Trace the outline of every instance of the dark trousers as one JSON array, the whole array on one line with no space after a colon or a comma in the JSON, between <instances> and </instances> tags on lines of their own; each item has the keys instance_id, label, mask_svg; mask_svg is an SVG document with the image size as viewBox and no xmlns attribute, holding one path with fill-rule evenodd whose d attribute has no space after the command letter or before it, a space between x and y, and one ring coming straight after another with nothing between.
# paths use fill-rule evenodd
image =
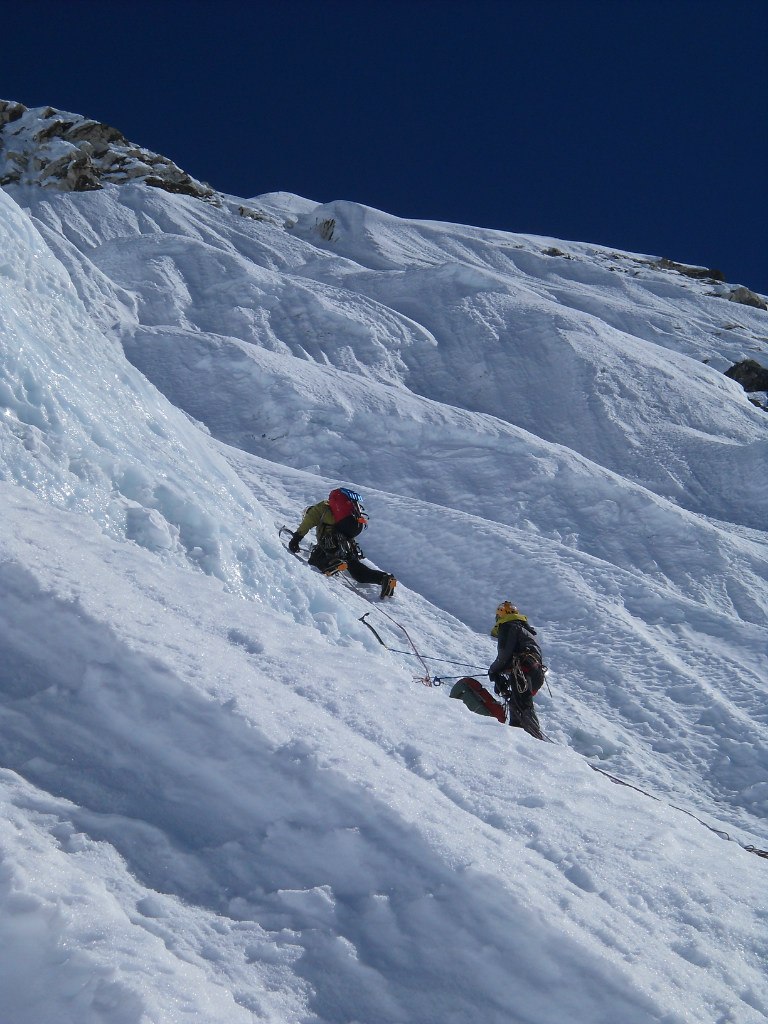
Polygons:
<instances>
[{"instance_id":1,"label":"dark trousers","mask_svg":"<svg viewBox=\"0 0 768 1024\"><path fill-rule=\"evenodd\" d=\"M363 584L370 583L381 585L388 576L385 572L375 569L364 564L355 554L345 551L343 544L335 548L315 546L309 556L308 563L323 572L340 559L346 562L350 576L358 582Z\"/></svg>"},{"instance_id":2,"label":"dark trousers","mask_svg":"<svg viewBox=\"0 0 768 1024\"><path fill-rule=\"evenodd\" d=\"M514 726L523 727L524 717L531 713L535 714L532 697L528 692L521 694L513 683L508 692L509 725Z\"/></svg>"},{"instance_id":3,"label":"dark trousers","mask_svg":"<svg viewBox=\"0 0 768 1024\"><path fill-rule=\"evenodd\" d=\"M509 714L508 724L513 727L523 728L528 733L539 739L544 739L534 706L533 699L529 690L521 693L514 678L505 675L508 683L505 695Z\"/></svg>"}]
</instances>

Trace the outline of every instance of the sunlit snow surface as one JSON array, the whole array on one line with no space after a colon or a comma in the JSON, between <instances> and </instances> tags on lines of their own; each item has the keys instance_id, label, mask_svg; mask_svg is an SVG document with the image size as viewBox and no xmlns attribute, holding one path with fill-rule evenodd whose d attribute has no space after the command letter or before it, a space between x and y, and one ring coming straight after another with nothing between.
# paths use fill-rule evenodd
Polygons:
<instances>
[{"instance_id":1,"label":"sunlit snow surface","mask_svg":"<svg viewBox=\"0 0 768 1024\"><path fill-rule=\"evenodd\" d=\"M476 1024L707 1024L752 1024L768 1015L767 863L742 847L767 848L768 419L722 371L742 357L768 362L768 314L726 301L727 287L654 268L654 259L586 245L451 225L402 221L350 203L323 205L282 194L210 204L137 185L72 196L16 187L0 193L0 655L0 1021L4 1024ZM407 652L409 641L369 592L318 577L285 550L276 530L340 482L363 491L372 521L361 542L370 560L398 576L397 598L383 609L405 627L434 674L484 673L494 654L489 631L497 602L512 598L536 624L551 673L537 706L551 745L471 714L442 687L421 686L417 659L385 651L359 620L366 612L389 647ZM617 786L594 766L645 791Z\"/></svg>"}]
</instances>

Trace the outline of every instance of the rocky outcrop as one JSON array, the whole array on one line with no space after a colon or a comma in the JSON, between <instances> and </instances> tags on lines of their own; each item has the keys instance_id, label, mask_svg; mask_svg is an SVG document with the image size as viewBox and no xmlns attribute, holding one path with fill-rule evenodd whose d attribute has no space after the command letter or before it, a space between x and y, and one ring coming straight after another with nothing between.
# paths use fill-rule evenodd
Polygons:
<instances>
[{"instance_id":1,"label":"rocky outcrop","mask_svg":"<svg viewBox=\"0 0 768 1024\"><path fill-rule=\"evenodd\" d=\"M768 369L763 366L753 359L745 359L725 370L726 376L739 382L746 392L768 392Z\"/></svg>"},{"instance_id":2,"label":"rocky outcrop","mask_svg":"<svg viewBox=\"0 0 768 1024\"><path fill-rule=\"evenodd\" d=\"M120 184L136 181L171 192L202 198L211 198L215 194L210 187L193 178L168 159L131 143L116 129L108 125L50 107L28 108L17 102L0 100L0 185L31 184L61 191L85 191L101 189L105 183Z\"/></svg>"},{"instance_id":3,"label":"rocky outcrop","mask_svg":"<svg viewBox=\"0 0 768 1024\"><path fill-rule=\"evenodd\" d=\"M654 265L657 269L666 270L672 270L683 275L696 280L706 280L720 282L724 282L725 278L723 274L720 270L701 267L695 267L675 262L666 258L660 258Z\"/></svg>"},{"instance_id":4,"label":"rocky outcrop","mask_svg":"<svg viewBox=\"0 0 768 1024\"><path fill-rule=\"evenodd\" d=\"M768 310L768 303L758 295L747 288L743 286L738 286L730 291L727 297L730 301L739 303L764 310Z\"/></svg>"},{"instance_id":5,"label":"rocky outcrop","mask_svg":"<svg viewBox=\"0 0 768 1024\"><path fill-rule=\"evenodd\" d=\"M658 270L671 270L693 279L721 283L725 281L723 273L716 269L710 269L677 263L666 258L662 258L650 264ZM726 291L722 290L711 294L720 297L724 297L731 301L762 309L768 311L768 303L760 296L743 286L738 286Z\"/></svg>"}]
</instances>

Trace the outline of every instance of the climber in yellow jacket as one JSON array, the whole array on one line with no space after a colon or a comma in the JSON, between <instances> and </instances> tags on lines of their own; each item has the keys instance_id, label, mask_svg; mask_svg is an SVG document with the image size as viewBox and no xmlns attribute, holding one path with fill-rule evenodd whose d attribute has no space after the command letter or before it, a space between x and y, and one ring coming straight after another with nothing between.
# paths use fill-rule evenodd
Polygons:
<instances>
[{"instance_id":1,"label":"climber in yellow jacket","mask_svg":"<svg viewBox=\"0 0 768 1024\"><path fill-rule=\"evenodd\" d=\"M544 683L546 669L543 664L541 651L535 639L536 631L525 616L510 601L504 601L497 607L495 622L490 634L497 639L497 655L487 672L496 694L510 701L510 724L519 724L520 713L533 713L533 698Z\"/></svg>"},{"instance_id":2,"label":"climber in yellow jacket","mask_svg":"<svg viewBox=\"0 0 768 1024\"><path fill-rule=\"evenodd\" d=\"M294 554L300 551L300 542L311 529L315 529L317 539L308 559L309 564L317 568L327 576L346 571L358 582L379 584L381 598L393 597L397 580L394 576L366 565L362 561L364 555L355 539L367 526L368 518L361 496L354 490L347 488L336 488L330 492L329 497L307 508L300 524L292 536L288 546Z\"/></svg>"}]
</instances>

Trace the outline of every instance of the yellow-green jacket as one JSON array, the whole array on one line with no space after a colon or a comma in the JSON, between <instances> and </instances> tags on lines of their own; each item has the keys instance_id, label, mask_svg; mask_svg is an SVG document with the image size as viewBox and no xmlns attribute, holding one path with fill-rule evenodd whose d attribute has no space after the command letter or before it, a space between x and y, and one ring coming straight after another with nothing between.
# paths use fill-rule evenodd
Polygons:
<instances>
[{"instance_id":1,"label":"yellow-green jacket","mask_svg":"<svg viewBox=\"0 0 768 1024\"><path fill-rule=\"evenodd\" d=\"M316 535L319 543L327 532L332 530L335 525L335 521L331 512L328 500L323 500L306 509L304 516L294 535L300 540L312 529L316 529Z\"/></svg>"}]
</instances>

